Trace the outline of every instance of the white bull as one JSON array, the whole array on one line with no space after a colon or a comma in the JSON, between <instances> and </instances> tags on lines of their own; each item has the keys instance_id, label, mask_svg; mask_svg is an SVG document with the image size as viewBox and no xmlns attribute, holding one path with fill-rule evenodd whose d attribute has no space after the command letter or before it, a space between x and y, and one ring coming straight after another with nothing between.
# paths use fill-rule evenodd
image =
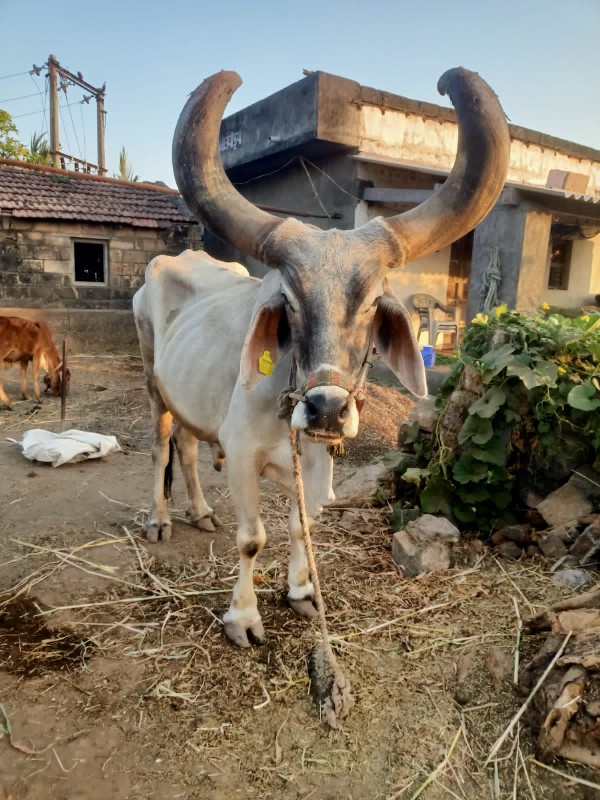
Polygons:
<instances>
[{"instance_id":1,"label":"white bull","mask_svg":"<svg viewBox=\"0 0 600 800\"><path fill-rule=\"evenodd\" d=\"M424 371L408 313L389 290L386 271L444 246L470 230L490 210L502 188L508 161L508 131L502 110L493 92L478 76L460 69L447 72L439 84L456 106L460 129L459 149L454 169L442 189L416 209L349 231L313 229L293 219L282 220L253 206L233 188L223 170L218 151L218 134L222 111L240 79L233 73L218 73L195 90L181 115L174 137L173 160L177 183L188 205L221 238L273 268L262 281L249 277L241 266L219 263L204 254L188 251L177 257L158 257L148 267L145 283L133 300L153 418L155 478L152 510L146 527L149 541L171 538L171 524L167 508L171 434L177 450L187 486L190 521L201 529L214 530L215 518L203 495L197 475L197 440L211 444L217 468L226 455L229 483L238 523L239 575L224 622L226 635L239 646L249 646L249 633L259 642L265 637L252 580L253 566L266 538L258 507L259 476L270 478L290 497L288 598L291 608L304 617L316 615L294 489L288 426L301 432L303 476L309 523L332 496L332 459L327 446L358 434L357 383L372 343L401 381L418 396L427 392ZM278 402L283 398L296 403L290 420L278 417ZM264 361L267 351L275 365L271 374Z\"/></svg>"}]
</instances>

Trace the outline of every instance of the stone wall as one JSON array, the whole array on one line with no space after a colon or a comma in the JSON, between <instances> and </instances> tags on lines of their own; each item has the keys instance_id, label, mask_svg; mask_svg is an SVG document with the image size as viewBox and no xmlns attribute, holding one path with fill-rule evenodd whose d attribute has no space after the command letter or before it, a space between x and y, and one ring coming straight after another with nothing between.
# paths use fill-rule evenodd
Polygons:
<instances>
[{"instance_id":1,"label":"stone wall","mask_svg":"<svg viewBox=\"0 0 600 800\"><path fill-rule=\"evenodd\" d=\"M145 269L150 260L160 254L176 255L186 249L202 249L201 226L184 224L163 228L137 228L128 226L69 222L46 220L42 221L4 217L0 223L0 307L120 309L130 308L133 294L143 281ZM106 243L105 283L97 285L74 283L73 241L78 239L93 240Z\"/></svg>"}]
</instances>

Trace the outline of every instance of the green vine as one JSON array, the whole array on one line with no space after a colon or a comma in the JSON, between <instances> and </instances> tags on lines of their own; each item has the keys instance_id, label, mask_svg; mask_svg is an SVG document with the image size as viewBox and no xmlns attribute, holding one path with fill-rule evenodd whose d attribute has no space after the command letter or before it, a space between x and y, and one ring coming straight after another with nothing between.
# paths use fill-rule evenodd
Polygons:
<instances>
[{"instance_id":1,"label":"green vine","mask_svg":"<svg viewBox=\"0 0 600 800\"><path fill-rule=\"evenodd\" d=\"M537 315L520 314L501 306L489 315L479 313L472 321L462 343L457 363L437 398L438 422L426 464L421 456L416 468L406 470L401 478L420 487L419 504L424 512L446 514L467 527L488 531L516 521L522 503L518 494L523 485L537 481L540 466L560 457L565 447L565 437L576 437L588 451L592 460L600 451L600 314L590 314L572 319L556 314L548 314L544 306ZM471 401L454 437L450 442L446 426L455 391L470 390ZM416 440L416 453L427 454L427 446L419 446Z\"/></svg>"}]
</instances>

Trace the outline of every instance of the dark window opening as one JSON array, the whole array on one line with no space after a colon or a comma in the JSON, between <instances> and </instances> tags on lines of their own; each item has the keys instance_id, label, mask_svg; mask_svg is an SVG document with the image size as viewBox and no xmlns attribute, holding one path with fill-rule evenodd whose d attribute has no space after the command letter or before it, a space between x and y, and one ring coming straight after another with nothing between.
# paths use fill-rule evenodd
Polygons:
<instances>
[{"instance_id":1,"label":"dark window opening","mask_svg":"<svg viewBox=\"0 0 600 800\"><path fill-rule=\"evenodd\" d=\"M105 257L104 259L105 248L103 243L91 242L74 242L74 264L75 282L98 283L105 283Z\"/></svg>"},{"instance_id":2,"label":"dark window opening","mask_svg":"<svg viewBox=\"0 0 600 800\"><path fill-rule=\"evenodd\" d=\"M548 284L548 289L563 290L568 289L569 282L572 248L572 240L551 238L550 245L550 262Z\"/></svg>"}]
</instances>

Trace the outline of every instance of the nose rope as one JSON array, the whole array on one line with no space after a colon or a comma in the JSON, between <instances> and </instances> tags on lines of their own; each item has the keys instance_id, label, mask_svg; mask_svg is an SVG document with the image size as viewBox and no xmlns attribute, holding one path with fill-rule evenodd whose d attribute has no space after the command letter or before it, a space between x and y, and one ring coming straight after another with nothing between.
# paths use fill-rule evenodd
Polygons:
<instances>
[{"instance_id":1,"label":"nose rope","mask_svg":"<svg viewBox=\"0 0 600 800\"><path fill-rule=\"evenodd\" d=\"M295 357L292 352L288 386L279 393L277 400L277 414L280 419L291 418L295 405L299 402L304 402L308 391L319 386L339 386L347 390L349 398L353 398L360 414L365 400L364 387L369 369L373 365L369 359L372 350L374 338L374 326L372 325L370 331L368 343L364 359L357 378L353 386L350 381L342 381L342 373L333 369L323 369L309 374L300 389L296 389L297 377L297 365Z\"/></svg>"}]
</instances>

